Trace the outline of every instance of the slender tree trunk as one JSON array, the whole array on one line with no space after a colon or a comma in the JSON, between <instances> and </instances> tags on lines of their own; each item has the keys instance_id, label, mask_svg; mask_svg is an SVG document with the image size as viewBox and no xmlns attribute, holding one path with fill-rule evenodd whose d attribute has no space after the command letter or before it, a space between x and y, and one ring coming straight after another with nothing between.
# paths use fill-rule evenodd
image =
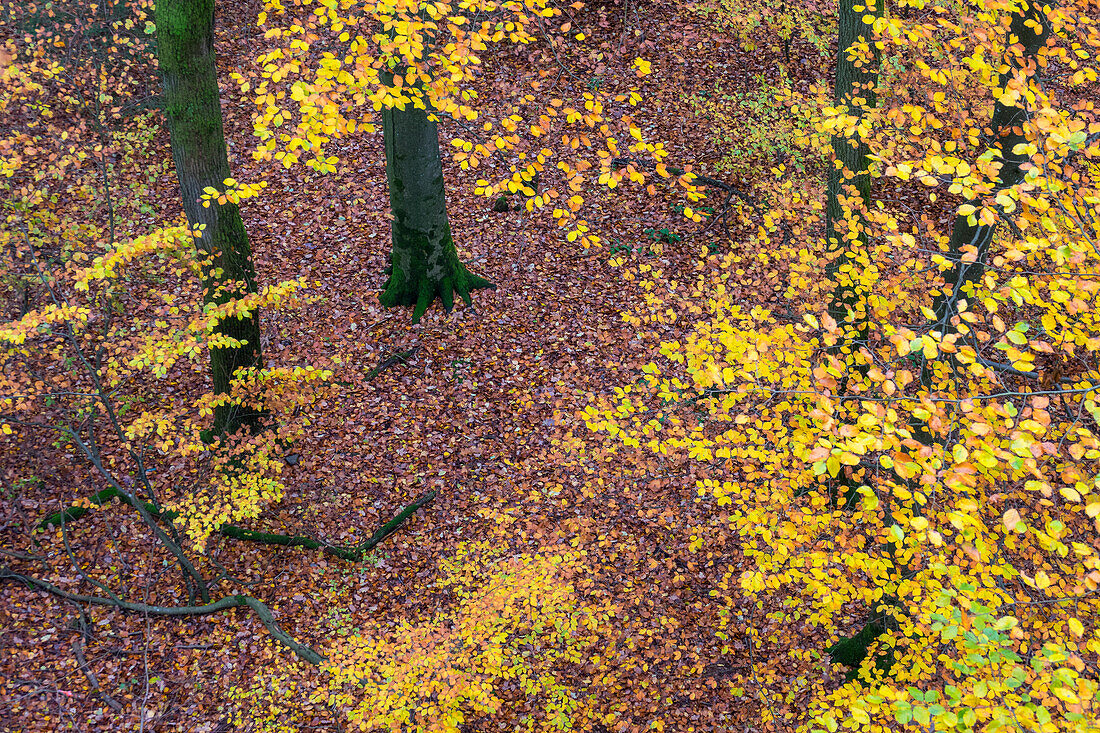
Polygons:
<instances>
[{"instance_id":1,"label":"slender tree trunk","mask_svg":"<svg viewBox=\"0 0 1100 733\"><path fill-rule=\"evenodd\" d=\"M839 133L832 137L833 158L827 181L826 215L827 277L834 285L827 307L828 313L842 329L842 336L829 352L846 361L846 371L836 390L840 393L846 393L849 377L864 373L867 366L852 357L867 340L869 333L866 292L860 281L861 274L870 264L865 213L871 199L871 178L868 168L870 162L868 146L858 132L850 135ZM865 16L882 16L885 0L838 0L838 48L834 88L835 104L860 120L876 103L875 89L880 55L875 45L872 25L863 21ZM857 484L842 471L830 489L832 502L848 507L856 496ZM853 45L867 43L871 50L871 58L861 62L850 57Z\"/></svg>"},{"instance_id":2,"label":"slender tree trunk","mask_svg":"<svg viewBox=\"0 0 1100 733\"><path fill-rule=\"evenodd\" d=\"M992 224L970 223L969 216L958 215L955 220L948 248L947 259L957 264L945 276L945 287L935 299L936 330L946 333L958 311L958 301L967 286L978 282L983 276L985 262L998 222ZM990 127L995 140L994 147L1002 161L997 180L991 182L991 197L1022 182L1024 174L1021 166L1029 160L1029 154L1013 152L1016 146L1027 142L1022 127L1027 118L1026 99L1021 97L1015 105L1007 106L998 100L995 105ZM997 88L1003 91L1019 70L1027 71L1032 81L1038 81L1039 68L1035 58L1049 36L1049 27L1040 4L1028 1L1013 18L1009 30L1009 45L1021 44L1019 55L1011 51L1006 55L1007 71L1001 74ZM970 250L974 255L973 261L963 261L963 257Z\"/></svg>"},{"instance_id":3,"label":"slender tree trunk","mask_svg":"<svg viewBox=\"0 0 1100 733\"><path fill-rule=\"evenodd\" d=\"M379 300L385 306L414 305L413 322L417 322L435 298L439 296L448 312L452 309L456 292L467 305L471 304L470 292L475 289L495 287L488 281L471 273L458 259L447 217L443 175L436 122L429 119L427 112L410 106L404 110L384 109L382 113L388 187L392 216L392 244L390 277Z\"/></svg>"},{"instance_id":4,"label":"slender tree trunk","mask_svg":"<svg viewBox=\"0 0 1100 733\"><path fill-rule=\"evenodd\" d=\"M210 258L203 271L204 301L209 304L222 304L257 291L249 239L236 204L202 206L200 198L207 185L222 191L230 172L224 135L214 48L214 0L158 0L156 10L157 46L173 157L182 195L183 206L191 227L204 226L202 236L196 239L196 246ZM262 366L258 312L253 311L251 317L226 319L216 328L216 333L242 342L239 347L211 348L211 369L215 394L229 394L234 371L241 368ZM253 428L259 415L238 405L222 405L215 410L213 431L216 436L232 433L243 424Z\"/></svg>"},{"instance_id":5,"label":"slender tree trunk","mask_svg":"<svg viewBox=\"0 0 1100 733\"><path fill-rule=\"evenodd\" d=\"M858 271L867 266L867 231L862 212L871 202L871 177L868 171L870 161L867 143L856 136L836 135L831 139L835 159L828 176L826 210L826 235L830 256L826 274L836 284L828 308L829 314L840 324L847 324L847 336L841 344L867 340L866 296L858 286ZM836 105L846 107L849 113L859 118L877 103L875 91L880 54L874 43L872 26L862 20L865 16L882 17L885 0L840 0L838 16L838 51L834 93ZM860 42L870 43L873 59L858 63L849 57L849 48ZM838 224L846 219L846 209L851 211L848 217L851 228L838 229Z\"/></svg>"}]
</instances>

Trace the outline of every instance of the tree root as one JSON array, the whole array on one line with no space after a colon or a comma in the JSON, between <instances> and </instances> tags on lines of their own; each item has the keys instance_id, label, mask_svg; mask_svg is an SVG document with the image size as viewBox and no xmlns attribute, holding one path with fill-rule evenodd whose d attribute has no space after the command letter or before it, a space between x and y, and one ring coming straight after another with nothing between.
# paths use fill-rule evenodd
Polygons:
<instances>
[{"instance_id":1,"label":"tree root","mask_svg":"<svg viewBox=\"0 0 1100 733\"><path fill-rule=\"evenodd\" d=\"M379 297L382 307L414 306L412 323L417 324L427 309L437 297L441 300L447 313L452 312L456 293L467 306L472 306L471 292L478 289L497 289L495 284L471 272L461 263L457 263L450 275L438 281L428 278L423 272L415 282L392 274Z\"/></svg>"},{"instance_id":2,"label":"tree root","mask_svg":"<svg viewBox=\"0 0 1100 733\"><path fill-rule=\"evenodd\" d=\"M898 608L897 599L890 598L887 602L887 607L882 607L879 611L868 618L861 629L851 637L841 639L826 650L833 663L841 664L850 668L844 677L848 681L860 680L859 673L871 647L878 638L889 630L897 630L898 624L888 611L889 607ZM891 678L895 659L893 648L888 648L884 650L880 649L873 659L875 672L883 678Z\"/></svg>"},{"instance_id":3,"label":"tree root","mask_svg":"<svg viewBox=\"0 0 1100 733\"><path fill-rule=\"evenodd\" d=\"M851 670L857 670L867 655L869 647L885 630L884 624L879 620L873 620L867 622L856 634L848 638L843 638L826 650L830 657L832 662L846 666Z\"/></svg>"}]
</instances>

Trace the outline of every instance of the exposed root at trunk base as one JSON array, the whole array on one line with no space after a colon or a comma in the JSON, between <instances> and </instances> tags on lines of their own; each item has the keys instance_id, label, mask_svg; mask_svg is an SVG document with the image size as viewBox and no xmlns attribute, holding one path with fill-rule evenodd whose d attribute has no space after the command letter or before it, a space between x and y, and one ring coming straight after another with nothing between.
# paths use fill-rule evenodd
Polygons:
<instances>
[{"instance_id":1,"label":"exposed root at trunk base","mask_svg":"<svg viewBox=\"0 0 1100 733\"><path fill-rule=\"evenodd\" d=\"M436 297L441 300L447 313L452 312L456 293L467 306L472 306L471 292L477 289L496 289L496 285L489 281L472 273L461 263L456 263L449 276L438 280L430 278L424 270L415 273L415 279L409 277L400 271L393 272L387 282L384 290L379 297L380 302L384 307L407 306L414 306L412 322L417 324Z\"/></svg>"}]
</instances>

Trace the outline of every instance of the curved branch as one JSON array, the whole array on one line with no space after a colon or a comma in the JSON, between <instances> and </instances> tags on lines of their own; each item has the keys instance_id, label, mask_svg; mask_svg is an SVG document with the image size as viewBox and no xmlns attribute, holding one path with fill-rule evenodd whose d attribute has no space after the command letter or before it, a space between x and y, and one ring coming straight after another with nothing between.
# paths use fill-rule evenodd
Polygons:
<instances>
[{"instance_id":1,"label":"curved branch","mask_svg":"<svg viewBox=\"0 0 1100 733\"><path fill-rule=\"evenodd\" d=\"M170 617L207 615L238 607L247 607L254 611L273 637L304 660L316 665L326 658L308 646L298 642L280 628L271 611L262 601L247 595L231 595L201 606L159 606L97 596L91 596L71 593L43 580L11 571L6 567L0 567L0 580L14 580L68 601L118 608L123 611Z\"/></svg>"},{"instance_id":2,"label":"curved branch","mask_svg":"<svg viewBox=\"0 0 1100 733\"><path fill-rule=\"evenodd\" d=\"M67 435L83 452L97 470L129 505L137 510L163 547L175 557L185 576L192 583L190 599L193 603L193 588L197 588L202 601L209 601L209 592L205 580L188 558L182 547L170 538L157 522L157 516L147 510L145 505L122 487L111 472L104 467L98 452L94 451L72 430L68 430ZM105 397L102 401L107 404Z\"/></svg>"},{"instance_id":3,"label":"curved branch","mask_svg":"<svg viewBox=\"0 0 1100 733\"><path fill-rule=\"evenodd\" d=\"M126 496L161 543L176 559L180 567L193 603L195 587L203 601L209 601L209 593L205 581L188 559L179 544L171 538L158 526L155 518L119 484L112 472L104 466L92 433L88 443L81 439L75 430L66 426L60 430L76 444L104 479L121 494ZM72 346L81 364L91 380L98 398L118 438L125 444L126 439L117 415L101 379L98 368L90 362L76 335L71 321L65 320L64 324L64 337ZM68 308L69 304L65 295L56 289L39 262L29 238L29 231L25 223L22 228L23 237L40 280L47 289L55 306ZM139 475L149 493L154 495L140 456L130 449L131 454L140 469Z\"/></svg>"},{"instance_id":4,"label":"curved branch","mask_svg":"<svg viewBox=\"0 0 1100 733\"><path fill-rule=\"evenodd\" d=\"M417 510L436 498L437 492L432 490L408 505L390 520L381 526L370 538L359 544L348 546L335 545L303 535L288 535L250 530L227 524L219 528L219 533L228 538L287 547L304 547L308 549L320 549L334 556L351 561L361 561L365 555L395 531ZM38 528L44 529L52 525L61 526L84 516L90 511L86 507L74 505L46 517L39 522ZM112 487L94 494L88 501L101 506L114 498L132 506L137 499ZM152 502L140 502L147 513L155 519L170 522L178 516L176 512L162 511Z\"/></svg>"},{"instance_id":5,"label":"curved branch","mask_svg":"<svg viewBox=\"0 0 1100 733\"><path fill-rule=\"evenodd\" d=\"M225 525L219 530L222 535L230 538L288 547L304 547L308 549L318 549L345 560L354 561L361 561L366 554L394 532L418 509L432 501L437 495L436 491L431 490L407 506L399 513L379 528L370 538L359 544L350 546L339 546L305 536L295 536L267 533L242 529L232 525Z\"/></svg>"}]
</instances>

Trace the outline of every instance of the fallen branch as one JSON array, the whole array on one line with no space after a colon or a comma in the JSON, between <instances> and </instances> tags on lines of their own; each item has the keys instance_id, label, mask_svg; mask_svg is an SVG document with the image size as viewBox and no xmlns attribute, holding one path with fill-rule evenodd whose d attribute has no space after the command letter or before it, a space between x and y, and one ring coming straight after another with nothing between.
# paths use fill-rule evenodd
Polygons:
<instances>
[{"instance_id":1,"label":"fallen branch","mask_svg":"<svg viewBox=\"0 0 1100 733\"><path fill-rule=\"evenodd\" d=\"M245 529L232 525L223 525L218 532L228 538L286 547L303 547L309 549L320 549L336 557L351 561L361 561L365 555L395 531L417 510L434 500L437 494L434 490L428 492L407 506L389 521L384 524L369 538L363 542L352 546L338 546L303 535L286 535ZM37 525L43 529L50 526L62 526L86 515L90 510L83 506L73 506L48 516ZM117 497L124 503L131 504L130 497L112 487L101 491L89 498L92 503L102 505ZM141 502L147 513L156 519L170 522L178 516L176 512L162 510L151 502Z\"/></svg>"},{"instance_id":2,"label":"fallen branch","mask_svg":"<svg viewBox=\"0 0 1100 733\"><path fill-rule=\"evenodd\" d=\"M305 536L297 536L268 533L242 529L231 525L223 526L219 532L226 537L265 544L289 547L304 547L308 549L320 549L327 553L348 561L361 561L365 555L400 527L415 511L432 501L437 495L434 489L408 505L399 513L383 525L369 538L363 542L352 546L339 546Z\"/></svg>"},{"instance_id":3,"label":"fallen branch","mask_svg":"<svg viewBox=\"0 0 1100 733\"><path fill-rule=\"evenodd\" d=\"M728 214L731 198L735 196L758 216L762 216L766 213L760 203L734 185L721 180L688 172L681 168L666 166L666 172L679 177L687 175L692 176L691 183L717 188L725 192L726 196L704 227L688 236L694 236L705 233L718 221L721 220L723 231L729 236ZM652 170L656 170L656 163L629 158L622 157L612 159L611 164L612 170L632 165ZM793 234L790 224L779 220L776 224L784 233L782 248L788 245Z\"/></svg>"},{"instance_id":4,"label":"fallen branch","mask_svg":"<svg viewBox=\"0 0 1100 733\"><path fill-rule=\"evenodd\" d=\"M739 189L731 184L721 180L688 172L680 168L666 166L666 170L669 174L679 177L687 175L692 176L691 185L699 184L724 191L726 196L705 226L688 236L695 236L707 232L716 222L721 220L723 229L728 236L728 225L727 221L730 201L735 196L758 212L759 206ZM620 157L612 159L611 166L613 170L629 166L641 167L651 170L656 170L656 163L629 158Z\"/></svg>"},{"instance_id":5,"label":"fallen branch","mask_svg":"<svg viewBox=\"0 0 1100 733\"><path fill-rule=\"evenodd\" d=\"M253 610L273 637L304 660L316 665L326 658L307 645L299 643L280 628L271 611L263 602L251 596L243 595L227 596L217 601L200 606L161 606L71 593L40 579L15 572L6 567L0 567L0 580L14 580L68 601L118 608L123 611L170 617L207 615L238 607L247 607Z\"/></svg>"},{"instance_id":6,"label":"fallen branch","mask_svg":"<svg viewBox=\"0 0 1100 733\"><path fill-rule=\"evenodd\" d=\"M420 348L419 345L408 350L394 354L383 360L366 374L366 381L370 381L377 377L384 370L398 363L407 363L417 352Z\"/></svg>"},{"instance_id":7,"label":"fallen branch","mask_svg":"<svg viewBox=\"0 0 1100 733\"><path fill-rule=\"evenodd\" d=\"M37 524L37 529L45 529L51 525L56 527L76 520L86 515L92 510L88 506L74 505L46 517ZM117 498L124 503L132 505L131 497L114 487L110 487L95 494L87 499L90 503L101 506L107 503L112 499ZM154 518L170 521L177 516L172 512L162 512L153 502L141 502L146 511Z\"/></svg>"},{"instance_id":8,"label":"fallen branch","mask_svg":"<svg viewBox=\"0 0 1100 733\"><path fill-rule=\"evenodd\" d=\"M93 671L87 662L83 652L83 634L78 634L74 640L72 648L80 669L90 684L92 693L98 696L115 712L120 712L123 708L121 704L109 695L103 691L99 684L98 680Z\"/></svg>"}]
</instances>

